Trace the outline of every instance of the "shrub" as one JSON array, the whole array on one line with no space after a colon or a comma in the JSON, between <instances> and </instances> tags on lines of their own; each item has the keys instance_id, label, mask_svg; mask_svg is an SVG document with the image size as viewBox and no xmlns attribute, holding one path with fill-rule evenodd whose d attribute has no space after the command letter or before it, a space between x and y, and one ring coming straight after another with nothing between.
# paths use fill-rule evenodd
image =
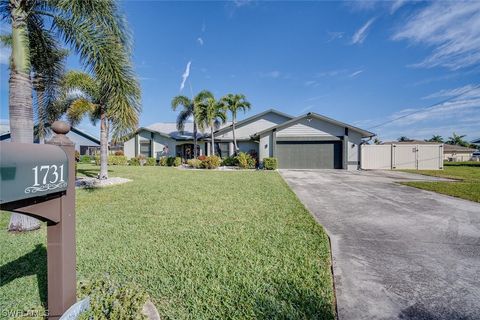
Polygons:
<instances>
[{"instance_id":1,"label":"shrub","mask_svg":"<svg viewBox=\"0 0 480 320\"><path fill-rule=\"evenodd\" d=\"M82 155L80 158L80 162L83 163L91 163L92 161L92 157L88 155Z\"/></svg>"},{"instance_id":2,"label":"shrub","mask_svg":"<svg viewBox=\"0 0 480 320\"><path fill-rule=\"evenodd\" d=\"M237 158L238 164L239 167L245 169L251 168L255 168L256 162L256 161L250 154L242 152L240 152L236 158Z\"/></svg>"},{"instance_id":3,"label":"shrub","mask_svg":"<svg viewBox=\"0 0 480 320\"><path fill-rule=\"evenodd\" d=\"M238 165L238 161L237 161L236 157L232 156L231 157L227 157L222 160L222 165L225 166L236 166Z\"/></svg>"},{"instance_id":4,"label":"shrub","mask_svg":"<svg viewBox=\"0 0 480 320\"><path fill-rule=\"evenodd\" d=\"M211 156L205 157L205 158L202 162L201 166L204 168L209 169L214 169L219 167L221 163L221 158L217 156L213 155Z\"/></svg>"},{"instance_id":5,"label":"shrub","mask_svg":"<svg viewBox=\"0 0 480 320\"><path fill-rule=\"evenodd\" d=\"M111 165L127 165L128 163L127 157L125 156L121 156L111 155L109 156L108 157L108 164Z\"/></svg>"},{"instance_id":6,"label":"shrub","mask_svg":"<svg viewBox=\"0 0 480 320\"><path fill-rule=\"evenodd\" d=\"M131 158L129 161L129 165L132 166L138 166L142 165L140 163L140 158L138 157L133 157L135 158Z\"/></svg>"},{"instance_id":7,"label":"shrub","mask_svg":"<svg viewBox=\"0 0 480 320\"><path fill-rule=\"evenodd\" d=\"M124 156L124 152L122 150L118 150L116 151L115 151L114 155L117 156Z\"/></svg>"},{"instance_id":8,"label":"shrub","mask_svg":"<svg viewBox=\"0 0 480 320\"><path fill-rule=\"evenodd\" d=\"M179 166L182 164L182 160L181 157L168 157L167 160L167 165L170 166L178 167Z\"/></svg>"},{"instance_id":9,"label":"shrub","mask_svg":"<svg viewBox=\"0 0 480 320\"><path fill-rule=\"evenodd\" d=\"M143 306L149 298L146 292L134 284L118 284L107 278L87 283L80 283L80 294L83 296L89 296L90 300L90 308L79 315L79 320L100 319L113 319L124 320L131 319L133 320L148 319L142 312Z\"/></svg>"},{"instance_id":10,"label":"shrub","mask_svg":"<svg viewBox=\"0 0 480 320\"><path fill-rule=\"evenodd\" d=\"M156 158L152 157L147 157L146 160L145 166L155 166L156 164Z\"/></svg>"},{"instance_id":11,"label":"shrub","mask_svg":"<svg viewBox=\"0 0 480 320\"><path fill-rule=\"evenodd\" d=\"M167 166L168 157L164 156L160 157L159 161L159 165L162 166Z\"/></svg>"},{"instance_id":12,"label":"shrub","mask_svg":"<svg viewBox=\"0 0 480 320\"><path fill-rule=\"evenodd\" d=\"M80 155L79 151L75 150L75 160L77 163L80 159Z\"/></svg>"},{"instance_id":13,"label":"shrub","mask_svg":"<svg viewBox=\"0 0 480 320\"><path fill-rule=\"evenodd\" d=\"M95 165L99 166L97 165L100 165L100 157L101 156L97 155L94 157Z\"/></svg>"},{"instance_id":14,"label":"shrub","mask_svg":"<svg viewBox=\"0 0 480 320\"><path fill-rule=\"evenodd\" d=\"M266 170L276 170L278 167L278 163L277 158L273 157L268 157L270 158L264 158L263 161L263 168Z\"/></svg>"},{"instance_id":15,"label":"shrub","mask_svg":"<svg viewBox=\"0 0 480 320\"><path fill-rule=\"evenodd\" d=\"M191 159L187 161L187 164L191 167L196 168L200 168L202 164L202 161L198 159Z\"/></svg>"},{"instance_id":16,"label":"shrub","mask_svg":"<svg viewBox=\"0 0 480 320\"><path fill-rule=\"evenodd\" d=\"M198 155L198 160L203 161L208 157L204 155L200 155L199 157Z\"/></svg>"}]
</instances>

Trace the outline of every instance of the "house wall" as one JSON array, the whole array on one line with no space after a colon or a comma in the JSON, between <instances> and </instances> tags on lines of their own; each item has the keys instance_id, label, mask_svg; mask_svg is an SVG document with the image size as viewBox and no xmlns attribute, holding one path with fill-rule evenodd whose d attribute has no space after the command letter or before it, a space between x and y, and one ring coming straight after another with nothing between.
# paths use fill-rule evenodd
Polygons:
<instances>
[{"instance_id":1,"label":"house wall","mask_svg":"<svg viewBox=\"0 0 480 320\"><path fill-rule=\"evenodd\" d=\"M350 130L349 129L348 138L348 145L347 150L348 148L347 157L347 169L350 170L356 170L360 169L360 145L362 141L362 137L360 133Z\"/></svg>"},{"instance_id":2,"label":"house wall","mask_svg":"<svg viewBox=\"0 0 480 320\"><path fill-rule=\"evenodd\" d=\"M75 143L75 150L79 152L80 152L80 147L82 146L95 147L100 147L100 144L76 133L72 131L69 131L66 135L71 141ZM48 132L45 137L45 141L46 141L50 140L53 136L53 132Z\"/></svg>"},{"instance_id":3,"label":"house wall","mask_svg":"<svg viewBox=\"0 0 480 320\"><path fill-rule=\"evenodd\" d=\"M345 131L344 128L324 121L319 120L314 118L309 121L305 118L303 118L285 128L277 130L277 138L286 137L297 137L302 136L306 137L319 136L327 137L329 136L334 137L343 136Z\"/></svg>"},{"instance_id":4,"label":"house wall","mask_svg":"<svg viewBox=\"0 0 480 320\"><path fill-rule=\"evenodd\" d=\"M262 160L268 157L272 157L272 148L271 146L273 138L271 132L266 132L268 133L265 133L260 136L258 148L259 148L259 159Z\"/></svg>"},{"instance_id":5,"label":"house wall","mask_svg":"<svg viewBox=\"0 0 480 320\"><path fill-rule=\"evenodd\" d=\"M129 159L135 157L135 137L132 138L124 142L123 151L124 151L124 155Z\"/></svg>"},{"instance_id":6,"label":"house wall","mask_svg":"<svg viewBox=\"0 0 480 320\"><path fill-rule=\"evenodd\" d=\"M255 120L251 122L247 122L236 127L235 133L237 139L250 139L250 137L256 133L264 130L284 122L285 122L291 119L273 112L270 112ZM233 139L232 129L220 135L215 135L215 139Z\"/></svg>"},{"instance_id":7,"label":"house wall","mask_svg":"<svg viewBox=\"0 0 480 320\"><path fill-rule=\"evenodd\" d=\"M454 152L456 153L450 152L445 152L444 155L444 160L448 160L453 159L453 161L469 161L472 157L473 153L471 152Z\"/></svg>"}]
</instances>

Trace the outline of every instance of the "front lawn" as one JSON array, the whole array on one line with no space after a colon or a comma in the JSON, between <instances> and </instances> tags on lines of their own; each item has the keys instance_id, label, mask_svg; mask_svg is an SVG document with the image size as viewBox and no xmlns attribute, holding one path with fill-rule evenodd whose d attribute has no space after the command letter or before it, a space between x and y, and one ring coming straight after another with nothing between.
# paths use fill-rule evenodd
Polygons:
<instances>
[{"instance_id":1,"label":"front lawn","mask_svg":"<svg viewBox=\"0 0 480 320\"><path fill-rule=\"evenodd\" d=\"M476 165L473 163L468 163L463 165L445 165L444 170L408 170L410 172L433 176L440 177L457 179L461 181L449 182L405 182L403 184L415 187L461 198L473 201L480 202L480 166Z\"/></svg>"},{"instance_id":2,"label":"front lawn","mask_svg":"<svg viewBox=\"0 0 480 320\"><path fill-rule=\"evenodd\" d=\"M101 189L77 190L77 280L97 278L109 274L114 280L137 283L146 289L153 299L163 319L246 319L301 318L334 319L334 304L329 249L327 236L276 172L230 172L179 170L174 168L110 166L110 175L134 179L128 183ZM0 217L0 310L41 310L46 298L46 276L45 225L41 230L24 234L10 234L6 232L9 215L2 213ZM95 175L98 166L79 164L79 173L86 175Z\"/></svg>"}]
</instances>

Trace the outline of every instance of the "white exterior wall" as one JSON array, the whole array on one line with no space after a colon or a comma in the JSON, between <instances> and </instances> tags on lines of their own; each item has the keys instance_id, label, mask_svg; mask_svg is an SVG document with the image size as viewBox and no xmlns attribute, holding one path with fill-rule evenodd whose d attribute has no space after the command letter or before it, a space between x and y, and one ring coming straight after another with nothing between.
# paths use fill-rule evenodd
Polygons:
<instances>
[{"instance_id":1,"label":"white exterior wall","mask_svg":"<svg viewBox=\"0 0 480 320\"><path fill-rule=\"evenodd\" d=\"M347 169L350 170L356 170L360 169L360 145L362 141L362 135L357 132L350 130L349 131L348 137L347 156Z\"/></svg>"},{"instance_id":2,"label":"white exterior wall","mask_svg":"<svg viewBox=\"0 0 480 320\"><path fill-rule=\"evenodd\" d=\"M473 154L472 152L465 153L459 152L452 153L454 152L450 152L448 153L444 153L444 160L448 160L453 159L453 161L468 161L472 158Z\"/></svg>"},{"instance_id":3,"label":"white exterior wall","mask_svg":"<svg viewBox=\"0 0 480 320\"><path fill-rule=\"evenodd\" d=\"M135 137L132 137L132 138L125 142L123 147L124 149L124 155L129 159L135 157Z\"/></svg>"},{"instance_id":4,"label":"white exterior wall","mask_svg":"<svg viewBox=\"0 0 480 320\"><path fill-rule=\"evenodd\" d=\"M270 133L266 133L262 135L261 135L259 140L259 144L258 149L259 147L259 158L261 162L264 158L271 157L272 157L272 146L271 148L272 140L272 134Z\"/></svg>"},{"instance_id":5,"label":"white exterior wall","mask_svg":"<svg viewBox=\"0 0 480 320\"><path fill-rule=\"evenodd\" d=\"M277 138L286 137L303 137L322 136L327 137L331 136L334 137L343 136L345 132L344 127L333 124L314 118L309 121L305 118L303 118L285 128L277 130Z\"/></svg>"}]
</instances>

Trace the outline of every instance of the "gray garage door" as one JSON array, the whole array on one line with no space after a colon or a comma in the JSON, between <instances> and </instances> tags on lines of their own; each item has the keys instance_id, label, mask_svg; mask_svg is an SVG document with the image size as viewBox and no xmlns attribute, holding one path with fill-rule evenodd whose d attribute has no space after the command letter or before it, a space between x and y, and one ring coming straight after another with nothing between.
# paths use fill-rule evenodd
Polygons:
<instances>
[{"instance_id":1,"label":"gray garage door","mask_svg":"<svg viewBox=\"0 0 480 320\"><path fill-rule=\"evenodd\" d=\"M276 154L279 164L279 168L290 169L342 169L342 141L277 141L276 148Z\"/></svg>"}]
</instances>

